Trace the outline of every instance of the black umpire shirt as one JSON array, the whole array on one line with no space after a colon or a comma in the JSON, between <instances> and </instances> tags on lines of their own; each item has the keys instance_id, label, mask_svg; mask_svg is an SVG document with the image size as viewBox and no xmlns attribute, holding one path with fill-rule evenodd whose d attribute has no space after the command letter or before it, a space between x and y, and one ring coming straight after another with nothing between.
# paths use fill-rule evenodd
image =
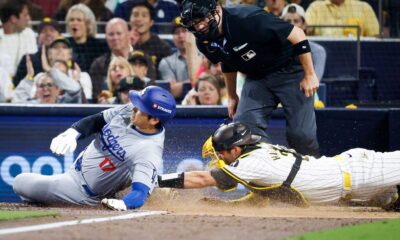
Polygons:
<instances>
[{"instance_id":1,"label":"black umpire shirt","mask_svg":"<svg viewBox=\"0 0 400 240\"><path fill-rule=\"evenodd\" d=\"M215 63L222 62L222 68L223 72L235 72L239 71L254 79L263 78L266 74L271 73L288 65L294 60L293 49L292 45L287 39L293 28L293 25L282 20L258 7L250 5L240 5L232 8L223 8L222 26L223 32L223 36L217 42L203 42L197 41L197 45L199 49L211 62Z\"/></svg>"}]
</instances>

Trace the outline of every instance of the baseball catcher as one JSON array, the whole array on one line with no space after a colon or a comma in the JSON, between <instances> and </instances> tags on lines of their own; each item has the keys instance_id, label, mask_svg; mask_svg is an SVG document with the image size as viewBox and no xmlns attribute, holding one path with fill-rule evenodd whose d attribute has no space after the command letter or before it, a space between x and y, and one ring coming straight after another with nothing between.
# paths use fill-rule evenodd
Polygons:
<instances>
[{"instance_id":1,"label":"baseball catcher","mask_svg":"<svg viewBox=\"0 0 400 240\"><path fill-rule=\"evenodd\" d=\"M133 90L128 93L132 104L106 110L100 113L84 118L73 124L70 128L53 139L50 148L56 154L63 154L74 151L77 145L77 140L96 134L94 139L79 155L72 166L66 173L50 176L46 176L33 173L23 173L17 176L13 185L14 191L24 200L28 202L51 203L65 203L81 205L97 205L101 202L104 206L116 210L124 210L138 208L142 206L153 189L157 175L162 165L162 156L164 145L165 130L163 126L175 116L176 106L174 98L167 90L154 86L150 86L139 92ZM131 185L131 191L121 199L115 199L115 194Z\"/></svg>"},{"instance_id":2,"label":"baseball catcher","mask_svg":"<svg viewBox=\"0 0 400 240\"><path fill-rule=\"evenodd\" d=\"M237 122L221 126L203 145L202 153L204 158L209 158L211 165L215 166L209 171L197 171L160 175L157 180L160 187L183 188L200 188L215 186L224 191L235 189L239 182L252 191L245 199L252 195L262 195L269 198L304 206L311 204L334 204L343 201L354 201L365 204L375 203L382 207L388 208L396 202L398 196L396 187L400 182L400 151L382 153L359 148L349 150L334 157L326 157L316 158L299 154L294 150L260 141L261 137L256 135L252 135L248 127L242 123Z\"/></svg>"}]
</instances>

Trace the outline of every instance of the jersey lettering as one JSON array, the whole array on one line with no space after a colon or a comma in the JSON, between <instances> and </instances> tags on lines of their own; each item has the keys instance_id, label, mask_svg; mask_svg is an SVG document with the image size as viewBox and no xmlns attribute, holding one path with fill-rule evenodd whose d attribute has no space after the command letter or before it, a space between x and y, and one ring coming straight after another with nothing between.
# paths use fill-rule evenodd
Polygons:
<instances>
[{"instance_id":1,"label":"jersey lettering","mask_svg":"<svg viewBox=\"0 0 400 240\"><path fill-rule=\"evenodd\" d=\"M110 172L115 170L116 168L114 164L112 162L108 157L105 157L103 161L99 164L99 166L102 170L104 172Z\"/></svg>"},{"instance_id":2,"label":"jersey lettering","mask_svg":"<svg viewBox=\"0 0 400 240\"><path fill-rule=\"evenodd\" d=\"M278 160L287 157L292 157L296 158L296 155L300 155L302 159L303 160L307 161L310 159L307 157L297 153L294 149L289 149L282 146L276 145L274 145L272 150L268 152L268 153L272 160Z\"/></svg>"},{"instance_id":3,"label":"jersey lettering","mask_svg":"<svg viewBox=\"0 0 400 240\"><path fill-rule=\"evenodd\" d=\"M119 136L115 136L112 132L110 128L107 127L110 125L105 125L101 133L101 140L103 144L103 146L102 151L106 150L116 158L121 161L124 161L125 159L126 152L123 147L119 144L118 140Z\"/></svg>"}]
</instances>

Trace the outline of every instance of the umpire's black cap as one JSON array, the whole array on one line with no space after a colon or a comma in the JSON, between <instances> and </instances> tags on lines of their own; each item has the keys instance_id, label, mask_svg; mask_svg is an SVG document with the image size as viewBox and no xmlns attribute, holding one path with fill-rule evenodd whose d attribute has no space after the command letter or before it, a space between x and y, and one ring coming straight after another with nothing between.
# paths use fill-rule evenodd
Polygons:
<instances>
[{"instance_id":1,"label":"umpire's black cap","mask_svg":"<svg viewBox=\"0 0 400 240\"><path fill-rule=\"evenodd\" d=\"M212 137L212 143L215 151L218 151L230 149L235 146L239 146L255 144L261 140L261 137L256 135L252 135L250 130L245 124L238 122L233 123L225 124L218 128L215 132Z\"/></svg>"}]
</instances>

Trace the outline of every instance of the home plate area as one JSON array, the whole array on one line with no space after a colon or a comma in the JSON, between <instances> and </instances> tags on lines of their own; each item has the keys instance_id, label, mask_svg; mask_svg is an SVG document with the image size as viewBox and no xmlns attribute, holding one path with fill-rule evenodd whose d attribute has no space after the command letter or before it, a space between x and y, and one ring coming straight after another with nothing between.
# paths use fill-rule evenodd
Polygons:
<instances>
[{"instance_id":1,"label":"home plate area","mask_svg":"<svg viewBox=\"0 0 400 240\"><path fill-rule=\"evenodd\" d=\"M280 204L228 204L204 199L203 195L197 191L187 190L178 197L167 197L163 194L154 193L142 209L122 212L113 211L101 208L83 207L41 207L23 204L7 203L0 204L2 210L47 210L60 212L60 216L52 217L34 218L0 222L0 239L160 239L164 240L181 239L202 239L206 240L215 239L283 239L290 236L299 235L306 232L339 227L347 225L371 222L384 219L400 217L400 213L386 212L378 208L333 206L318 206L306 208L301 208Z\"/></svg>"}]
</instances>

